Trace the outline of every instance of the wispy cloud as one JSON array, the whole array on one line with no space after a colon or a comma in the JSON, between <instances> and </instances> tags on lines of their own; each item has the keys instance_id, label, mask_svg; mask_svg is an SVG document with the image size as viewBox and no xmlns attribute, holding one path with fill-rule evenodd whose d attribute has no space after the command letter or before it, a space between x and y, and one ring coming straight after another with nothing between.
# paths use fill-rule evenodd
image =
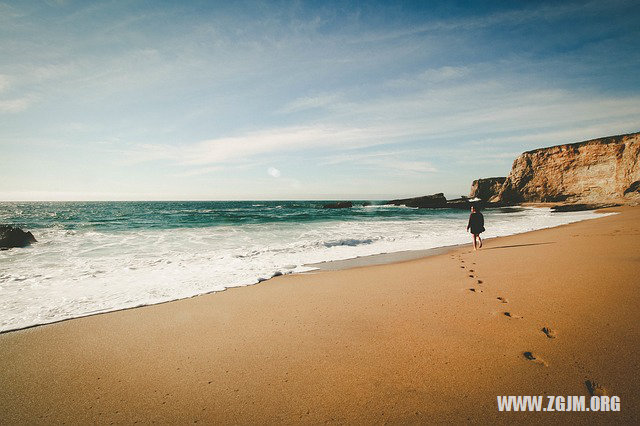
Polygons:
<instances>
[{"instance_id":1,"label":"wispy cloud","mask_svg":"<svg viewBox=\"0 0 640 426\"><path fill-rule=\"evenodd\" d=\"M324 158L320 163L326 165L349 164L350 167L357 168L374 168L383 171L392 171L396 173L411 173L420 174L438 172L437 168L429 161L417 159L416 158L424 155L423 150L413 149L410 150L404 149L398 150L391 150L368 152L348 152Z\"/></svg>"},{"instance_id":2,"label":"wispy cloud","mask_svg":"<svg viewBox=\"0 0 640 426\"><path fill-rule=\"evenodd\" d=\"M32 96L26 96L21 98L7 99L0 99L0 113L18 113L24 111L33 103L34 97Z\"/></svg>"},{"instance_id":3,"label":"wispy cloud","mask_svg":"<svg viewBox=\"0 0 640 426\"><path fill-rule=\"evenodd\" d=\"M429 68L419 73L396 79L392 79L386 82L386 85L390 87L410 87L418 85L432 85L436 84L449 83L453 80L459 79L469 74L470 70L468 67L458 66L442 66L444 67Z\"/></svg>"},{"instance_id":4,"label":"wispy cloud","mask_svg":"<svg viewBox=\"0 0 640 426\"><path fill-rule=\"evenodd\" d=\"M340 101L343 95L332 93L334 94L323 94L298 98L287 104L279 111L283 113L292 113L312 109L328 107Z\"/></svg>"},{"instance_id":5,"label":"wispy cloud","mask_svg":"<svg viewBox=\"0 0 640 426\"><path fill-rule=\"evenodd\" d=\"M8 88L9 86L9 78L5 75L0 74L0 92L2 92Z\"/></svg>"},{"instance_id":6,"label":"wispy cloud","mask_svg":"<svg viewBox=\"0 0 640 426\"><path fill-rule=\"evenodd\" d=\"M351 147L365 146L382 142L375 129L367 129L319 125L288 127L252 132L243 135L206 140L181 147L166 145L142 144L124 153L130 162L143 162L159 160L173 160L181 164L189 165L218 164L229 161L251 157L267 153L271 154L286 151L297 151L312 148L347 145Z\"/></svg>"},{"instance_id":7,"label":"wispy cloud","mask_svg":"<svg viewBox=\"0 0 640 426\"><path fill-rule=\"evenodd\" d=\"M217 164L269 155L318 149L343 152L342 158L355 160L364 165L381 166L419 172L431 172L436 170L432 163L419 161L391 161L392 154L354 154L354 150L383 145L402 145L409 141L421 141L422 151L446 152L450 143L461 146L496 146L502 150L505 143L520 146L524 149L541 142L562 143L573 138L615 128L631 130L640 125L640 97L617 98L581 96L560 91L540 92L514 89L509 85L483 84L413 94L409 97L385 98L367 102L351 102L336 107L345 110L344 114L335 113L326 117L323 123L268 129L235 136L217 138L180 146L148 144L141 145L126 153L131 162L164 160L195 167L210 164ZM515 151L509 150L507 154L485 158L505 158ZM492 135L478 139L477 134ZM482 159L482 153L473 157ZM497 136L506 133L510 136Z\"/></svg>"}]
</instances>

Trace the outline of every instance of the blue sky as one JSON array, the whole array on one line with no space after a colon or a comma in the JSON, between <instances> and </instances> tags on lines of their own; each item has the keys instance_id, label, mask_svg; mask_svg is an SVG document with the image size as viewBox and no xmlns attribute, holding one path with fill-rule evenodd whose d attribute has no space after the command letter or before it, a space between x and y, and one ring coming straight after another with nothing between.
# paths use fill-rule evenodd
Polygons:
<instances>
[{"instance_id":1,"label":"blue sky","mask_svg":"<svg viewBox=\"0 0 640 426\"><path fill-rule=\"evenodd\" d=\"M468 193L473 178L506 175L516 155L530 149L640 130L640 4L636 1L547 2L342 2L76 1L0 2L0 200L283 199L380 199L443 192L451 198Z\"/></svg>"}]
</instances>

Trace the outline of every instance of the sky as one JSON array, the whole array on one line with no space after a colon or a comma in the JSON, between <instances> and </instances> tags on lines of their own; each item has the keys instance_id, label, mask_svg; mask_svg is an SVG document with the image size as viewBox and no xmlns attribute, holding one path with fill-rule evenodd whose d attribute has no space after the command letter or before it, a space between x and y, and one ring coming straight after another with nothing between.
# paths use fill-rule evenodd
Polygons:
<instances>
[{"instance_id":1,"label":"sky","mask_svg":"<svg viewBox=\"0 0 640 426\"><path fill-rule=\"evenodd\" d=\"M414 1L268 1L0 1L0 200L234 200L283 199L386 199L444 192L449 198L468 195L472 179L507 175L516 156L530 149L640 131L640 3L636 1Z\"/></svg>"}]
</instances>

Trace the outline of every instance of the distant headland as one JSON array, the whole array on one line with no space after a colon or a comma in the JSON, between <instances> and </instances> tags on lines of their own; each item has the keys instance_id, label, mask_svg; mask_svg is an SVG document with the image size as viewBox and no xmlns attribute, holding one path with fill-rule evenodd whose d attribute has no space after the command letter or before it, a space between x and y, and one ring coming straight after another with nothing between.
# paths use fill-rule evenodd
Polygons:
<instances>
[{"instance_id":1,"label":"distant headland","mask_svg":"<svg viewBox=\"0 0 640 426\"><path fill-rule=\"evenodd\" d=\"M471 203L479 203L486 207L500 207L518 205L524 203L560 203L553 209L559 211L590 209L613 205L640 205L640 132L629 134L605 137L569 144L564 144L525 152L515 159L511 171L507 177L497 177L481 178L473 181L469 197L447 200L443 193L388 201L386 204L419 208L456 208L467 209Z\"/></svg>"}]
</instances>

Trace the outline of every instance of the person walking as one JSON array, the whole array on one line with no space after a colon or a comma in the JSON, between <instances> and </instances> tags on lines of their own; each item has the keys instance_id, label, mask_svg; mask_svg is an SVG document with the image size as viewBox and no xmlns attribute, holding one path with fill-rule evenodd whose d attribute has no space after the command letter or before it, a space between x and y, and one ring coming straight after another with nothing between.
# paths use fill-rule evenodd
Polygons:
<instances>
[{"instance_id":1,"label":"person walking","mask_svg":"<svg viewBox=\"0 0 640 426\"><path fill-rule=\"evenodd\" d=\"M484 224L484 218L482 214L477 209L475 205L471 205L471 212L468 223L467 227L467 231L470 231L473 235L473 243L474 251L482 247L482 240L480 234L485 231Z\"/></svg>"}]
</instances>

